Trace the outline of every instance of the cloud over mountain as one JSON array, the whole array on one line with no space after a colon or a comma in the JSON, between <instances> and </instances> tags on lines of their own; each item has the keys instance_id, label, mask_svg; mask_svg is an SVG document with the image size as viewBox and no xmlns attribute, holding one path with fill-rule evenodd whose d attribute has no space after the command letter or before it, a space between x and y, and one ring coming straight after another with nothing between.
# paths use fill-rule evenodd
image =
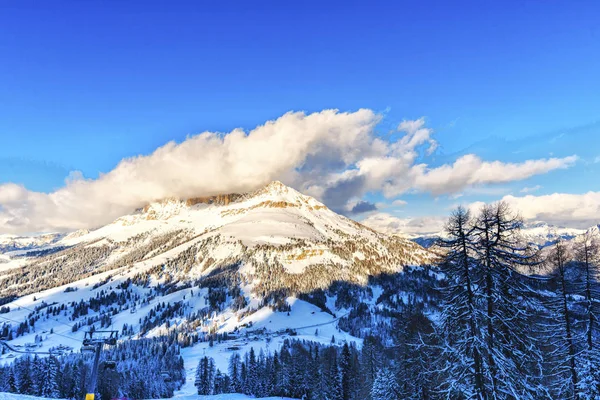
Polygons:
<instances>
[{"instance_id":1,"label":"cloud over mountain","mask_svg":"<svg viewBox=\"0 0 600 400\"><path fill-rule=\"evenodd\" d=\"M378 231L389 234L398 234L419 235L436 234L442 230L447 219L446 217L438 216L432 216L409 218L399 218L387 213L375 213L361 221L361 223Z\"/></svg>"},{"instance_id":2,"label":"cloud over mountain","mask_svg":"<svg viewBox=\"0 0 600 400\"><path fill-rule=\"evenodd\" d=\"M472 154L461 157L452 164L433 167L418 161L420 155L427 158L437 147L432 130L426 127L423 119L401 122L396 130L402 134L395 140L383 140L375 133L381 117L370 110L362 109L355 112L323 111L310 114L291 112L246 132L239 128L226 134L207 132L189 137L181 143L169 142L148 155L124 159L111 171L101 175L96 179L85 179L79 174L71 174L62 188L50 193L33 192L15 183L0 184L0 227L3 232L27 232L97 227L152 201L169 197L183 198L253 190L273 180L279 180L323 201L335 211L347 210L350 201L356 202L369 192L380 192L390 199L411 191L439 194L455 193L472 185L501 183L522 179L572 165L577 157L530 160L520 163L487 162Z\"/></svg>"}]
</instances>

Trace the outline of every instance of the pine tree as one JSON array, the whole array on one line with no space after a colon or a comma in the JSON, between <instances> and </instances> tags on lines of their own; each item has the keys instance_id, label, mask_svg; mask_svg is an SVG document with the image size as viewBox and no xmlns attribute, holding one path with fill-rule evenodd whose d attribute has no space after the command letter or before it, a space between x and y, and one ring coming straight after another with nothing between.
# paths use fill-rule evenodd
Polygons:
<instances>
[{"instance_id":1,"label":"pine tree","mask_svg":"<svg viewBox=\"0 0 600 400\"><path fill-rule=\"evenodd\" d=\"M571 258L569 250L563 240L560 238L555 241L547 260L553 269L553 277L556 284L557 297L549 303L552 318L558 322L550 337L555 348L552 354L556 360L557 366L554 374L558 377L555 383L557 394L564 398L570 398L574 400L578 397L577 393L578 387L578 378L576 362L577 353L575 339L575 335L569 301L571 285L567 275L567 268Z\"/></svg>"},{"instance_id":2,"label":"pine tree","mask_svg":"<svg viewBox=\"0 0 600 400\"><path fill-rule=\"evenodd\" d=\"M213 394L214 383L215 369L214 363L213 359L205 356L199 362L196 370L195 383L194 383L200 395L209 395Z\"/></svg>"},{"instance_id":3,"label":"pine tree","mask_svg":"<svg viewBox=\"0 0 600 400\"><path fill-rule=\"evenodd\" d=\"M276 396L281 394L281 376L282 370L281 365L279 360L279 356L276 350L273 355L272 364L272 373L270 377L270 383L269 394L272 396Z\"/></svg>"},{"instance_id":4,"label":"pine tree","mask_svg":"<svg viewBox=\"0 0 600 400\"><path fill-rule=\"evenodd\" d=\"M196 370L195 375L194 386L197 388L198 394L205 394L207 393L202 393L202 389L203 371L203 362L204 358L203 358L199 360Z\"/></svg>"},{"instance_id":5,"label":"pine tree","mask_svg":"<svg viewBox=\"0 0 600 400\"><path fill-rule=\"evenodd\" d=\"M226 393L229 386L229 381L227 375L222 374L220 370L217 369L215 374L214 383L214 389L213 394L217 394Z\"/></svg>"},{"instance_id":6,"label":"pine tree","mask_svg":"<svg viewBox=\"0 0 600 400\"><path fill-rule=\"evenodd\" d=\"M7 376L6 385L6 390L11 393L17 393L17 386L16 379L14 374L14 370L13 368L9 368Z\"/></svg>"},{"instance_id":7,"label":"pine tree","mask_svg":"<svg viewBox=\"0 0 600 400\"><path fill-rule=\"evenodd\" d=\"M343 392L342 388L341 375L338 364L337 351L335 347L329 347L324 355L325 366L324 367L324 385L325 398L328 400L343 400Z\"/></svg>"},{"instance_id":8,"label":"pine tree","mask_svg":"<svg viewBox=\"0 0 600 400\"><path fill-rule=\"evenodd\" d=\"M251 347L246 364L247 364L247 372L246 387L244 393L246 394L255 396L257 393L258 379L257 362L255 353L253 347Z\"/></svg>"},{"instance_id":9,"label":"pine tree","mask_svg":"<svg viewBox=\"0 0 600 400\"><path fill-rule=\"evenodd\" d=\"M598 306L600 298L598 294L598 286L600 255L600 244L596 235L588 230L575 245L575 258L582 271L583 279L582 289L585 300L585 339L584 350L577 356L580 361L577 373L580 378L576 388L581 399L600 400L600 350L596 343L598 336Z\"/></svg>"},{"instance_id":10,"label":"pine tree","mask_svg":"<svg viewBox=\"0 0 600 400\"><path fill-rule=\"evenodd\" d=\"M486 390L491 398L500 398L507 395L525 399L532 399L538 395L542 355L533 340L532 321L535 316L530 311L529 300L532 296L531 289L524 283L525 277L522 272L533 272L539 264L537 252L522 242L519 232L523 224L522 220L513 214L506 203L501 202L494 205L488 205L483 207L474 225L474 257L483 274L482 283L484 303L484 333L485 353L482 357Z\"/></svg>"},{"instance_id":11,"label":"pine tree","mask_svg":"<svg viewBox=\"0 0 600 400\"><path fill-rule=\"evenodd\" d=\"M44 378L43 387L41 393L42 397L55 398L59 398L59 390L57 380L57 376L59 368L59 364L57 359L53 356L49 356L43 366L44 370Z\"/></svg>"},{"instance_id":12,"label":"pine tree","mask_svg":"<svg viewBox=\"0 0 600 400\"><path fill-rule=\"evenodd\" d=\"M400 391L397 383L393 373L388 369L384 368L378 372L371 391L371 396L372 400L389 400L400 399Z\"/></svg>"},{"instance_id":13,"label":"pine tree","mask_svg":"<svg viewBox=\"0 0 600 400\"><path fill-rule=\"evenodd\" d=\"M33 393L38 396L43 396L43 390L46 380L46 365L47 361L40 359L36 354L31 363L31 372L30 374L32 382Z\"/></svg>"},{"instance_id":14,"label":"pine tree","mask_svg":"<svg viewBox=\"0 0 600 400\"><path fill-rule=\"evenodd\" d=\"M482 332L485 315L483 307L484 297L480 289L483 285L483 276L474 257L475 250L473 233L475 229L468 211L460 206L451 216L445 228L447 239L439 241L439 245L447 250L445 257L440 266L442 272L446 275L448 284L443 289L443 300L440 335L443 339L442 354L437 365L432 365L433 371L442 371L443 375L440 380L444 383L440 391L447 396L456 396L460 395L470 398L486 399L489 395L485 385L485 378L483 357L486 345Z\"/></svg>"},{"instance_id":15,"label":"pine tree","mask_svg":"<svg viewBox=\"0 0 600 400\"><path fill-rule=\"evenodd\" d=\"M31 374L32 370L31 365L31 360L29 356L25 356L15 361L15 375L18 393L23 394L34 394L34 390L32 378Z\"/></svg>"},{"instance_id":16,"label":"pine tree","mask_svg":"<svg viewBox=\"0 0 600 400\"><path fill-rule=\"evenodd\" d=\"M240 360L240 356L238 353L234 353L230 358L228 371L230 379L230 386L229 390L234 393L242 393L242 387L240 373L241 375L240 368L241 370Z\"/></svg>"},{"instance_id":17,"label":"pine tree","mask_svg":"<svg viewBox=\"0 0 600 400\"><path fill-rule=\"evenodd\" d=\"M341 383L342 389L342 396L343 400L350 400L351 396L351 380L352 368L350 351L349 347L346 342L343 347L340 362Z\"/></svg>"},{"instance_id":18,"label":"pine tree","mask_svg":"<svg viewBox=\"0 0 600 400\"><path fill-rule=\"evenodd\" d=\"M379 349L379 345L376 339L372 336L367 336L363 342L363 347L360 356L361 386L359 391L361 399L370 399L372 386L376 378L378 372L382 364L381 355Z\"/></svg>"}]
</instances>

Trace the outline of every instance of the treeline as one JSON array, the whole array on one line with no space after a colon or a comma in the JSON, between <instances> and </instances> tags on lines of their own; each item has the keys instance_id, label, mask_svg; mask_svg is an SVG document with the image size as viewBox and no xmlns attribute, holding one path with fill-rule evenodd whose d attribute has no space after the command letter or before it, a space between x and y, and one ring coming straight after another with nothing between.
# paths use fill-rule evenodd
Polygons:
<instances>
[{"instance_id":1,"label":"treeline","mask_svg":"<svg viewBox=\"0 0 600 400\"><path fill-rule=\"evenodd\" d=\"M143 398L163 398L172 397L175 390L179 389L185 380L184 362L180 354L180 345L172 338L157 338L125 341L103 352L100 364L98 379L97 394L101 400L109 400L116 397ZM53 398L80 399L85 397L86 385L90 378L92 355L75 353L63 356L34 357L26 356L15 359L12 364L0 366L0 392L8 392ZM109 360L115 362L115 369L110 368Z\"/></svg>"},{"instance_id":2,"label":"treeline","mask_svg":"<svg viewBox=\"0 0 600 400\"><path fill-rule=\"evenodd\" d=\"M398 398L401 393L391 369L391 359L384 354L386 350L375 337L368 337L360 350L353 344L345 343L341 346L335 345L320 345L309 341L285 340L281 349L270 354L256 353L253 348L243 356L237 353L233 354L229 361L228 371L223 372L215 368L214 361L208 357L201 358L197 367L195 381L199 395L209 395L227 393L242 393L256 397L279 396L307 399L330 400L361 399L388 400Z\"/></svg>"},{"instance_id":3,"label":"treeline","mask_svg":"<svg viewBox=\"0 0 600 400\"><path fill-rule=\"evenodd\" d=\"M504 202L484 207L476 217L460 207L451 217L446 228L447 239L439 242L447 253L440 267L445 276L447 285L443 290L442 313L434 334L419 343L419 350L435 355L427 374L439 386L435 393L443 398L475 399L600 399L600 354L598 348L598 244L590 232L570 245L560 239L544 252L526 245L518 233L523 222L514 215Z\"/></svg>"},{"instance_id":4,"label":"treeline","mask_svg":"<svg viewBox=\"0 0 600 400\"><path fill-rule=\"evenodd\" d=\"M196 383L199 394L242 393L254 396L288 396L293 398L351 400L408 399L600 399L600 363L598 314L600 305L600 256L597 238L590 233L568 243L558 239L551 248L541 249L528 245L520 233L523 223L504 203L484 207L477 216L459 208L448 221L445 238L438 243L444 254L439 265L406 271L398 276L384 276L373 280L383 290L375 302L385 308L368 306L369 291L345 283L336 289L338 307L347 302L352 308L350 315L342 320L339 326L359 337L370 330L361 349L349 344L324 346L308 342L286 341L282 349L271 354L250 352L242 356L233 354L228 371L218 371L210 358L203 358L198 365ZM323 304L321 293L305 297L312 302Z\"/></svg>"}]
</instances>

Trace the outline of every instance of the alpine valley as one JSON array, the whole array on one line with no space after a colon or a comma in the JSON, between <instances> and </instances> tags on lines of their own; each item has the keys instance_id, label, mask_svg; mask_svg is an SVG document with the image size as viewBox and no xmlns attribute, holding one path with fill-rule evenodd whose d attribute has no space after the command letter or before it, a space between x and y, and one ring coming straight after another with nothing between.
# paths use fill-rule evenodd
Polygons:
<instances>
[{"instance_id":1,"label":"alpine valley","mask_svg":"<svg viewBox=\"0 0 600 400\"><path fill-rule=\"evenodd\" d=\"M140 379L148 390L119 389L131 396L165 397L198 393L198 364L208 355L219 373L231 372L231 355L250 352L262 355L280 351L294 343L361 348L365 339L377 336L379 346L395 346L403 333L397 330L399 320L407 318L406 307L419 311L419 315L435 319L438 311L438 293L431 289L439 274L429 267L438 257L411 240L380 233L332 211L316 200L278 182L272 182L256 192L187 199L167 199L150 204L95 230L29 237L2 236L0 243L0 334L14 350L42 352L57 351L68 357L79 352L86 330L118 330L120 335L119 349L107 351L103 358L119 358L118 371L128 370L132 350L122 349L144 340L175 348L173 357L151 357L152 364ZM0 364L10 365L16 354L1 348ZM101 375L99 391L109 378Z\"/></svg>"},{"instance_id":2,"label":"alpine valley","mask_svg":"<svg viewBox=\"0 0 600 400\"><path fill-rule=\"evenodd\" d=\"M184 199L166 199L152 203L95 230L21 237L4 235L0 239L0 391L51 398L84 398L97 371L96 391L102 400L119 396L131 398L197 398L198 394L234 398L281 396L289 398L327 400L375 399L500 398L507 399L570 398L573 393L589 395L600 389L599 354L594 344L599 335L598 226L583 230L553 227L541 222L525 224L504 202L486 206L475 216L460 207L450 215L445 233L419 238L383 234L328 209L324 204L277 181L253 192ZM97 360L85 351L97 349Z\"/></svg>"}]
</instances>

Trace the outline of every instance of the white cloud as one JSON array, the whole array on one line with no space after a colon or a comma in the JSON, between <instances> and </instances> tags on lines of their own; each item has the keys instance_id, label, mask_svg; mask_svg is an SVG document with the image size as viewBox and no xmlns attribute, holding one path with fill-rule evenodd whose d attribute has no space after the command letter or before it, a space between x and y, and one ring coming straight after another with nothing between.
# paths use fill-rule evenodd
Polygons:
<instances>
[{"instance_id":1,"label":"white cloud","mask_svg":"<svg viewBox=\"0 0 600 400\"><path fill-rule=\"evenodd\" d=\"M393 206L404 206L408 203L406 201L399 199L398 200L394 200L392 203Z\"/></svg>"},{"instance_id":2,"label":"white cloud","mask_svg":"<svg viewBox=\"0 0 600 400\"><path fill-rule=\"evenodd\" d=\"M424 127L424 119L414 121L403 121L398 128L406 134L397 142L389 144L377 154L366 156L355 163L355 168L329 174L326 178L315 182L309 188L309 193L321 198L335 209L341 209L339 193L343 192L355 197L361 197L365 192L380 191L388 198L396 197L410 191L424 192L436 195L455 194L466 188L479 185L489 185L521 180L557 169L568 168L576 162L577 156L523 161L522 163L505 163L498 161L489 162L482 160L472 153L461 157L453 164L431 168L426 164L416 164L419 149L423 146L427 146L429 150L436 147L436 143L431 137L433 130Z\"/></svg>"},{"instance_id":3,"label":"white cloud","mask_svg":"<svg viewBox=\"0 0 600 400\"><path fill-rule=\"evenodd\" d=\"M436 234L442 230L447 219L446 217L431 216L410 218L399 218L386 213L376 213L362 220L361 223L380 232L390 234L404 234L412 236L419 235Z\"/></svg>"},{"instance_id":4,"label":"white cloud","mask_svg":"<svg viewBox=\"0 0 600 400\"><path fill-rule=\"evenodd\" d=\"M507 187L501 186L479 186L467 187L466 189L459 193L452 194L450 197L452 199L457 199L464 196L501 196L510 193L511 189Z\"/></svg>"},{"instance_id":5,"label":"white cloud","mask_svg":"<svg viewBox=\"0 0 600 400\"><path fill-rule=\"evenodd\" d=\"M0 229L5 232L25 232L87 228L99 226L151 201L168 197L182 198L252 190L272 180L278 179L304 192L315 196L337 211L349 210L349 200L355 199L354 206L367 192L381 192L389 199L410 191L430 192L436 195L456 193L473 185L501 183L525 178L559 168L566 168L575 162L575 157L532 160L517 164L483 161L474 155L463 156L453 164L432 168L425 164L416 164L419 153L430 154L437 146L431 129L425 127L424 119L399 123L398 130L404 134L395 141L384 141L377 136L375 129L381 117L369 109L354 112L342 113L335 110L327 110L307 115L301 112L291 112L248 132L238 129L226 134L206 132L188 138L181 143L167 143L149 155L124 159L111 171L94 180L85 179L78 173L71 174L62 188L48 194L30 191L21 186L11 183L0 185ZM369 204L361 204L361 209L367 211Z\"/></svg>"},{"instance_id":6,"label":"white cloud","mask_svg":"<svg viewBox=\"0 0 600 400\"><path fill-rule=\"evenodd\" d=\"M600 223L600 192L590 192L583 194L575 194L557 193L539 196L529 195L521 197L517 197L510 195L502 197L502 200L506 202L525 219L530 221L541 220L556 225L584 229ZM473 210L479 210L484 203L477 202L470 205L469 208Z\"/></svg>"},{"instance_id":7,"label":"white cloud","mask_svg":"<svg viewBox=\"0 0 600 400\"><path fill-rule=\"evenodd\" d=\"M541 189L543 187L540 185L536 185L532 187L526 187L520 190L521 193L530 193L535 192Z\"/></svg>"},{"instance_id":8,"label":"white cloud","mask_svg":"<svg viewBox=\"0 0 600 400\"><path fill-rule=\"evenodd\" d=\"M572 166L577 160L576 155L563 158L557 158L530 160L520 163L504 163L499 161L487 162L472 154L468 154L459 158L454 164L441 166L437 168L429 169L423 164L415 166L412 171L414 178L414 186L422 191L430 192L434 194L445 194L456 193L462 188L479 185L504 183L521 180L557 169L563 169Z\"/></svg>"}]
</instances>

